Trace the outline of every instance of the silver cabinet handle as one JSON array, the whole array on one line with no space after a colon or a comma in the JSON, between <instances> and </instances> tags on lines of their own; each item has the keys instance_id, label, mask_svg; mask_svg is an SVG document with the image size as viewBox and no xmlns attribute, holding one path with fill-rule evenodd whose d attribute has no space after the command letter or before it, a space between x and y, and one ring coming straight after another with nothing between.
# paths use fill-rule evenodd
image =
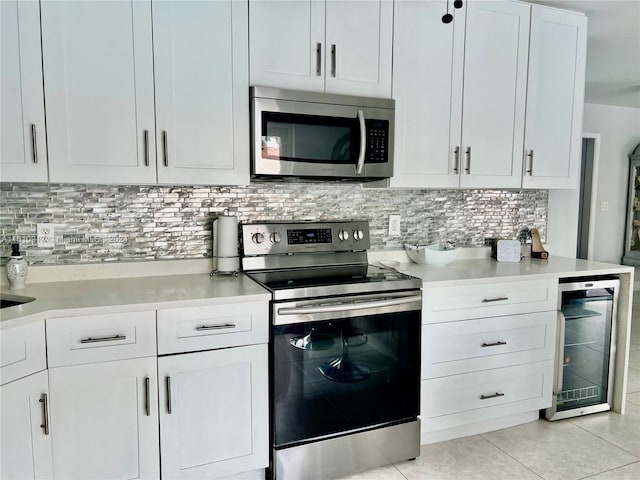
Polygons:
<instances>
[{"instance_id":1,"label":"silver cabinet handle","mask_svg":"<svg viewBox=\"0 0 640 480\"><path fill-rule=\"evenodd\" d=\"M535 150L531 150L527 153L528 167L526 170L526 173L531 176L532 176L533 161L534 151Z\"/></svg>"},{"instance_id":2,"label":"silver cabinet handle","mask_svg":"<svg viewBox=\"0 0 640 480\"><path fill-rule=\"evenodd\" d=\"M168 167L168 144L167 131L163 131L162 133L163 149L163 163L165 167Z\"/></svg>"},{"instance_id":3,"label":"silver cabinet handle","mask_svg":"<svg viewBox=\"0 0 640 480\"><path fill-rule=\"evenodd\" d=\"M480 399L483 400L494 398L501 397L505 395L504 393L495 392L494 394L486 395L482 394L480 395Z\"/></svg>"},{"instance_id":4,"label":"silver cabinet handle","mask_svg":"<svg viewBox=\"0 0 640 480\"><path fill-rule=\"evenodd\" d=\"M79 340L81 344L95 343L99 342L114 341L124 340L127 338L126 335L113 335L115 336L107 337L98 337L96 338L90 337L83 339Z\"/></svg>"},{"instance_id":5,"label":"silver cabinet handle","mask_svg":"<svg viewBox=\"0 0 640 480\"><path fill-rule=\"evenodd\" d=\"M168 414L172 414L171 390L171 380L170 376L166 376L166 384L167 404L167 412Z\"/></svg>"},{"instance_id":6,"label":"silver cabinet handle","mask_svg":"<svg viewBox=\"0 0 640 480\"><path fill-rule=\"evenodd\" d=\"M331 48L331 75L332 77L336 77L336 45L332 43Z\"/></svg>"},{"instance_id":7,"label":"silver cabinet handle","mask_svg":"<svg viewBox=\"0 0 640 480\"><path fill-rule=\"evenodd\" d=\"M471 153L471 147L467 147L466 151L465 149L465 153L466 161L465 170L467 174L470 174Z\"/></svg>"},{"instance_id":8,"label":"silver cabinet handle","mask_svg":"<svg viewBox=\"0 0 640 480\"><path fill-rule=\"evenodd\" d=\"M145 377L145 412L146 416L150 416L150 379L149 377Z\"/></svg>"},{"instance_id":9,"label":"silver cabinet handle","mask_svg":"<svg viewBox=\"0 0 640 480\"><path fill-rule=\"evenodd\" d=\"M36 125L35 124L31 124L31 129L32 151L32 159L34 164L37 164L38 162L37 142L37 138Z\"/></svg>"},{"instance_id":10,"label":"silver cabinet handle","mask_svg":"<svg viewBox=\"0 0 640 480\"><path fill-rule=\"evenodd\" d=\"M483 342L481 345L481 347L489 347L498 346L507 345L507 342L503 341L495 341L497 342L489 343Z\"/></svg>"},{"instance_id":11,"label":"silver cabinet handle","mask_svg":"<svg viewBox=\"0 0 640 480\"><path fill-rule=\"evenodd\" d=\"M454 173L458 174L459 173L460 155L460 147L456 146L454 150L454 167L453 169Z\"/></svg>"},{"instance_id":12,"label":"silver cabinet handle","mask_svg":"<svg viewBox=\"0 0 640 480\"><path fill-rule=\"evenodd\" d=\"M225 329L236 328L236 324L227 323L226 324L206 325L199 326L194 330L199 331L216 330Z\"/></svg>"},{"instance_id":13,"label":"silver cabinet handle","mask_svg":"<svg viewBox=\"0 0 640 480\"><path fill-rule=\"evenodd\" d=\"M321 76L322 71L321 73L322 51L322 43L318 42L316 45L316 74L317 76Z\"/></svg>"},{"instance_id":14,"label":"silver cabinet handle","mask_svg":"<svg viewBox=\"0 0 640 480\"><path fill-rule=\"evenodd\" d=\"M144 129L143 133L144 153L144 164L145 166L149 166L149 131Z\"/></svg>"},{"instance_id":15,"label":"silver cabinet handle","mask_svg":"<svg viewBox=\"0 0 640 480\"><path fill-rule=\"evenodd\" d=\"M366 151L366 126L365 122L364 113L362 110L358 110L357 116L358 118L360 130L360 147L357 165L356 168L356 173L361 174L363 169Z\"/></svg>"},{"instance_id":16,"label":"silver cabinet handle","mask_svg":"<svg viewBox=\"0 0 640 480\"><path fill-rule=\"evenodd\" d=\"M45 435L49 435L49 430L48 407L48 396L45 392L38 401L42 404L43 423L39 426L43 429Z\"/></svg>"},{"instance_id":17,"label":"silver cabinet handle","mask_svg":"<svg viewBox=\"0 0 640 480\"><path fill-rule=\"evenodd\" d=\"M490 303L494 302L505 301L509 300L509 297L496 297L494 298L486 298L482 300L482 303Z\"/></svg>"}]
</instances>

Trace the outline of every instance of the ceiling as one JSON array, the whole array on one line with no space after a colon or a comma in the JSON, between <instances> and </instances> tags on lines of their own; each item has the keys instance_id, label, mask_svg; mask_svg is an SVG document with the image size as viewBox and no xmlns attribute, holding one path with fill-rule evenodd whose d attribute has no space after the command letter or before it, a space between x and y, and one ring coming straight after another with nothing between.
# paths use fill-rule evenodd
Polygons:
<instances>
[{"instance_id":1,"label":"ceiling","mask_svg":"<svg viewBox=\"0 0 640 480\"><path fill-rule=\"evenodd\" d=\"M530 0L530 2L583 12L588 16L588 24L585 102L592 103L640 108L640 0Z\"/></svg>"}]
</instances>

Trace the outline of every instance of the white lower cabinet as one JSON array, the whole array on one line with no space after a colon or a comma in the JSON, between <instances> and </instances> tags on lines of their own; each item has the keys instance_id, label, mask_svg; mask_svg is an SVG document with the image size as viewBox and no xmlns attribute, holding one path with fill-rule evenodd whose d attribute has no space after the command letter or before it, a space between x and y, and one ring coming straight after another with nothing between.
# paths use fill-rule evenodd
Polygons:
<instances>
[{"instance_id":1,"label":"white lower cabinet","mask_svg":"<svg viewBox=\"0 0 640 480\"><path fill-rule=\"evenodd\" d=\"M161 465L162 477L166 479L189 479L218 478L263 468L268 465L268 450L267 345L263 344L162 357L158 359L160 422Z\"/></svg>"},{"instance_id":2,"label":"white lower cabinet","mask_svg":"<svg viewBox=\"0 0 640 480\"><path fill-rule=\"evenodd\" d=\"M7 480L52 479L52 446L47 424L47 396L49 392L47 370L40 372L6 384L0 387L0 426L0 478Z\"/></svg>"},{"instance_id":3,"label":"white lower cabinet","mask_svg":"<svg viewBox=\"0 0 640 480\"><path fill-rule=\"evenodd\" d=\"M150 357L58 367L49 369L50 388L51 426L53 449L53 469L55 479L159 479L157 380L156 356Z\"/></svg>"}]
</instances>

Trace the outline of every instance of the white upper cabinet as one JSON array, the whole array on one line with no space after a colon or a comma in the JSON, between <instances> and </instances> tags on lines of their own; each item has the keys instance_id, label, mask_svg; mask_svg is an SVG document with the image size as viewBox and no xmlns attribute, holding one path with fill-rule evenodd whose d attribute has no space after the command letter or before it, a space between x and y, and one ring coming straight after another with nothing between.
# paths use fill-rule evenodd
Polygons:
<instances>
[{"instance_id":1,"label":"white upper cabinet","mask_svg":"<svg viewBox=\"0 0 640 480\"><path fill-rule=\"evenodd\" d=\"M441 188L518 188L521 183L529 28L529 4L508 1L467 1L461 10L450 8L455 21L444 25L440 19L446 11L446 2L439 0L417 1L398 1L395 6L394 49L395 55L393 96L396 100L396 131L395 172L391 186Z\"/></svg>"},{"instance_id":2,"label":"white upper cabinet","mask_svg":"<svg viewBox=\"0 0 640 480\"><path fill-rule=\"evenodd\" d=\"M193 2L161 1L153 3L154 44L158 167L158 182L173 184L249 184L249 172L248 40L248 15L246 1L225 0L212 2Z\"/></svg>"},{"instance_id":3,"label":"white upper cabinet","mask_svg":"<svg viewBox=\"0 0 640 480\"><path fill-rule=\"evenodd\" d=\"M249 8L250 42L250 84L256 85L344 94L390 98L391 88L393 26L393 0L250 0Z\"/></svg>"},{"instance_id":4,"label":"white upper cabinet","mask_svg":"<svg viewBox=\"0 0 640 480\"><path fill-rule=\"evenodd\" d=\"M530 4L508 1L466 1L467 12L464 71L462 130L462 139L460 143L460 186L467 188L518 188L521 184L529 34ZM457 134L456 128L452 128L452 136Z\"/></svg>"},{"instance_id":5,"label":"white upper cabinet","mask_svg":"<svg viewBox=\"0 0 640 480\"><path fill-rule=\"evenodd\" d=\"M49 150L52 182L66 182L136 184L247 184L249 180L248 15L246 1L185 2L140 0L132 2L75 2L45 1L42 5L42 22L45 94L47 107Z\"/></svg>"},{"instance_id":6,"label":"white upper cabinet","mask_svg":"<svg viewBox=\"0 0 640 480\"><path fill-rule=\"evenodd\" d=\"M446 2L442 0L428 0L416 1L398 0L395 4L393 87L393 97L396 101L394 171L390 186L405 187L450 188L459 187L459 173L455 171L455 152L450 146L450 138L454 138L454 145L459 145L460 128L462 109L462 80L465 22L465 10L451 9L455 21L445 26L440 20L446 9ZM456 125L457 131L453 134L451 125Z\"/></svg>"},{"instance_id":7,"label":"white upper cabinet","mask_svg":"<svg viewBox=\"0 0 640 480\"><path fill-rule=\"evenodd\" d=\"M583 107L584 99L587 19L585 15L532 4L527 104L525 134L523 188L552 188L571 189L576 188L580 164Z\"/></svg>"},{"instance_id":8,"label":"white upper cabinet","mask_svg":"<svg viewBox=\"0 0 640 480\"><path fill-rule=\"evenodd\" d=\"M45 95L47 114L50 178L51 182L152 183L156 182L154 135L155 131L151 18L151 1L120 2L116 1L93 2L42 1L42 34Z\"/></svg>"},{"instance_id":9,"label":"white upper cabinet","mask_svg":"<svg viewBox=\"0 0 640 480\"><path fill-rule=\"evenodd\" d=\"M0 57L1 61L0 120L0 181L35 182L47 182L47 156L45 138L45 125L42 77L40 25L40 8L38 2L32 1L2 0L0 4Z\"/></svg>"}]
</instances>

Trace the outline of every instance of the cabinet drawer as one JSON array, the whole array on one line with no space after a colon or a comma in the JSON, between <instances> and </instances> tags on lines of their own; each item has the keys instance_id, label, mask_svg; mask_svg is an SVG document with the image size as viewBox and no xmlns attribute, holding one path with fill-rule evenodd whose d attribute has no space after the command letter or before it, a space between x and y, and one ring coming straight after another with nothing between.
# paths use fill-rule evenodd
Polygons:
<instances>
[{"instance_id":1,"label":"cabinet drawer","mask_svg":"<svg viewBox=\"0 0 640 480\"><path fill-rule=\"evenodd\" d=\"M45 325L43 320L2 330L0 334L0 384L4 384L39 371L46 369Z\"/></svg>"},{"instance_id":2,"label":"cabinet drawer","mask_svg":"<svg viewBox=\"0 0 640 480\"><path fill-rule=\"evenodd\" d=\"M546 360L553 360L555 353L555 343L557 311L549 311L530 314L524 314L424 325L422 331L422 358L421 371L423 379L433 378Z\"/></svg>"},{"instance_id":3,"label":"cabinet drawer","mask_svg":"<svg viewBox=\"0 0 640 480\"><path fill-rule=\"evenodd\" d=\"M421 386L421 407L422 431L427 432L456 427L484 420L546 408L550 406L552 401L553 369L554 364L552 360L523 365L422 381Z\"/></svg>"},{"instance_id":4,"label":"cabinet drawer","mask_svg":"<svg viewBox=\"0 0 640 480\"><path fill-rule=\"evenodd\" d=\"M158 354L165 354L194 351L268 342L268 302L255 302L158 310Z\"/></svg>"},{"instance_id":5,"label":"cabinet drawer","mask_svg":"<svg viewBox=\"0 0 640 480\"><path fill-rule=\"evenodd\" d=\"M155 311L123 313L52 318L47 319L47 340L49 367L89 363L150 356L156 355L155 329Z\"/></svg>"},{"instance_id":6,"label":"cabinet drawer","mask_svg":"<svg viewBox=\"0 0 640 480\"><path fill-rule=\"evenodd\" d=\"M558 285L557 280L543 280L516 281L467 286L428 287L423 290L423 323L436 323L447 321L497 316L551 310L556 310Z\"/></svg>"}]
</instances>

